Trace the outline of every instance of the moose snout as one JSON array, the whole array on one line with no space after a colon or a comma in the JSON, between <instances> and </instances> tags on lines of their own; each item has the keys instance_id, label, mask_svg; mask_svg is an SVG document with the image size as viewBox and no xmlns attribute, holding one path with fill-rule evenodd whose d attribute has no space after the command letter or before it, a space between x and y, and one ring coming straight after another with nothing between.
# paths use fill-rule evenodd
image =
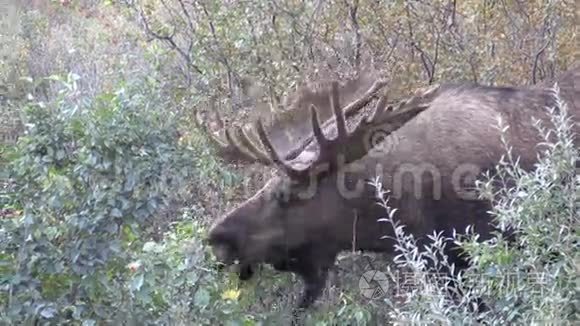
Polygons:
<instances>
[{"instance_id":1,"label":"moose snout","mask_svg":"<svg viewBox=\"0 0 580 326\"><path fill-rule=\"evenodd\" d=\"M234 259L233 251L226 245L220 244L215 244L212 246L212 250L218 262L215 267L218 271L222 272L227 270L232 271L238 274L240 280L244 281L248 280L253 277L254 272L253 268L251 264L240 263L238 259Z\"/></svg>"},{"instance_id":2,"label":"moose snout","mask_svg":"<svg viewBox=\"0 0 580 326\"><path fill-rule=\"evenodd\" d=\"M227 245L221 244L212 244L211 247L212 252L214 255L220 266L226 266L230 265L234 263L234 259L233 259L231 250L229 249Z\"/></svg>"}]
</instances>

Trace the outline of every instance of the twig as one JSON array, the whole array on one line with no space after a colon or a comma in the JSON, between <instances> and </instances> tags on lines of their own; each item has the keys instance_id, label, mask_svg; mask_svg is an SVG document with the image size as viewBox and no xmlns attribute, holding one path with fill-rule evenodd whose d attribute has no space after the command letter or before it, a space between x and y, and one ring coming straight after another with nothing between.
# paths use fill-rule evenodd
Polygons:
<instances>
[{"instance_id":1,"label":"twig","mask_svg":"<svg viewBox=\"0 0 580 326\"><path fill-rule=\"evenodd\" d=\"M537 77L536 79L538 64L539 59L542 54L546 49L550 42L550 40L547 40L545 44L542 47L536 54L535 56L534 63L532 71L532 83L535 84L537 83Z\"/></svg>"},{"instance_id":2,"label":"twig","mask_svg":"<svg viewBox=\"0 0 580 326\"><path fill-rule=\"evenodd\" d=\"M360 64L361 51L362 43L360 29L357 16L359 1L357 0L353 0L353 2L351 5L347 0L343 0L348 8L349 12L350 19L355 33L355 46L354 65L357 72L359 72Z\"/></svg>"},{"instance_id":3,"label":"twig","mask_svg":"<svg viewBox=\"0 0 580 326\"><path fill-rule=\"evenodd\" d=\"M175 27L170 35L163 35L152 30L142 9L135 8L136 12L137 11L145 29L146 33L152 36L157 39L165 42L169 44L171 48L177 52L186 62L188 66L193 68L198 74L203 75L203 71L196 65L193 62L189 54L188 54L179 47L175 41L174 38L176 32Z\"/></svg>"},{"instance_id":4,"label":"twig","mask_svg":"<svg viewBox=\"0 0 580 326\"><path fill-rule=\"evenodd\" d=\"M358 215L356 210L354 210L353 229L353 234L352 232L353 237L352 242L352 253L354 254L356 251L356 243L357 239L356 238L356 234L358 219Z\"/></svg>"}]
</instances>

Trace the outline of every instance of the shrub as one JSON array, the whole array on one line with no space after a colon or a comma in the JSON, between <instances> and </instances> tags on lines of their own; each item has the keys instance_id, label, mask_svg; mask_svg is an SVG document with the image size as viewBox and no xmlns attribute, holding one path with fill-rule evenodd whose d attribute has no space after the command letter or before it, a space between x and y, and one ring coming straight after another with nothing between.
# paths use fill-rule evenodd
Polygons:
<instances>
[{"instance_id":1,"label":"shrub","mask_svg":"<svg viewBox=\"0 0 580 326\"><path fill-rule=\"evenodd\" d=\"M27 133L19 142L11 170L16 189L12 196L13 205L22 211L22 218L2 219L0 244L3 266L1 289L2 319L14 323L37 319L48 321L59 320L114 320L128 312L124 302L129 294L124 285L127 278L126 261L132 258L132 250L141 246L147 225L165 206L172 193L194 175L190 165L196 154L191 147L180 146L176 119L158 108L163 104L129 88L102 94L82 107L66 99L74 91L77 78L70 74L67 79L53 78L65 86L55 102L30 104L26 109Z\"/></svg>"}]
</instances>

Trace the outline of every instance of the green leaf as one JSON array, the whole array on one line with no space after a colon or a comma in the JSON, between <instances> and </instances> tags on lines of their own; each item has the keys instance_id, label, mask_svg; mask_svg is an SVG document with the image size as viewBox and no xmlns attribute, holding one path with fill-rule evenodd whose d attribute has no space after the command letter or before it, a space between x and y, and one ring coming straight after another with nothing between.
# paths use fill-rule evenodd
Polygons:
<instances>
[{"instance_id":1,"label":"green leaf","mask_svg":"<svg viewBox=\"0 0 580 326\"><path fill-rule=\"evenodd\" d=\"M356 313L355 311L355 318L359 324L365 320L364 315L365 314L361 311L357 311Z\"/></svg>"},{"instance_id":2,"label":"green leaf","mask_svg":"<svg viewBox=\"0 0 580 326\"><path fill-rule=\"evenodd\" d=\"M255 326L256 324L256 322L252 320L248 319L246 319L243 324L245 326Z\"/></svg>"},{"instance_id":3,"label":"green leaf","mask_svg":"<svg viewBox=\"0 0 580 326\"><path fill-rule=\"evenodd\" d=\"M143 251L145 252L149 252L160 253L163 251L163 247L155 242L151 241L147 242L143 245Z\"/></svg>"},{"instance_id":4,"label":"green leaf","mask_svg":"<svg viewBox=\"0 0 580 326\"><path fill-rule=\"evenodd\" d=\"M242 325L241 321L237 320L231 320L227 321L226 325L229 326L242 326Z\"/></svg>"},{"instance_id":5,"label":"green leaf","mask_svg":"<svg viewBox=\"0 0 580 326\"><path fill-rule=\"evenodd\" d=\"M122 217L122 213L120 209L116 208L113 208L111 212L111 215L114 217L118 218Z\"/></svg>"},{"instance_id":6,"label":"green leaf","mask_svg":"<svg viewBox=\"0 0 580 326\"><path fill-rule=\"evenodd\" d=\"M133 278L130 284L130 288L132 292L135 292L140 290L143 284L144 280L144 275L141 273L139 274Z\"/></svg>"},{"instance_id":7,"label":"green leaf","mask_svg":"<svg viewBox=\"0 0 580 326\"><path fill-rule=\"evenodd\" d=\"M49 319L54 317L57 311L53 308L51 307L47 307L49 308L43 309L40 313L40 315L45 318Z\"/></svg>"},{"instance_id":8,"label":"green leaf","mask_svg":"<svg viewBox=\"0 0 580 326\"><path fill-rule=\"evenodd\" d=\"M194 296L194 304L199 307L203 307L208 305L210 300L210 295L208 291L202 288L201 288L199 289L198 289Z\"/></svg>"},{"instance_id":9,"label":"green leaf","mask_svg":"<svg viewBox=\"0 0 580 326\"><path fill-rule=\"evenodd\" d=\"M82 326L92 326L96 325L96 321L91 319L87 319L82 322Z\"/></svg>"}]
</instances>

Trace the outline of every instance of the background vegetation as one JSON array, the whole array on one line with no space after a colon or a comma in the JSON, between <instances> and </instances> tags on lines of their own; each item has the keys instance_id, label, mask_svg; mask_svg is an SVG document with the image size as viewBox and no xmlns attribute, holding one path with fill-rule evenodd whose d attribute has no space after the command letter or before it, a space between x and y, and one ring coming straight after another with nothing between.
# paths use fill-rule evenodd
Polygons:
<instances>
[{"instance_id":1,"label":"background vegetation","mask_svg":"<svg viewBox=\"0 0 580 326\"><path fill-rule=\"evenodd\" d=\"M369 67L379 69L390 79L389 92L393 98L404 96L418 87L442 81L471 81L492 85L537 83L566 69L577 56L575 1L295 1L71 0L0 1L0 113L1 126L0 263L0 321L4 324L217 324L248 325L289 323L291 307L302 284L291 276L276 274L266 267L248 284L240 285L234 276L215 271L212 257L202 239L211 220L241 201L273 172L258 166L243 168L225 165L217 160L193 121L194 113L218 111L232 124L281 111L289 91L304 81L336 75L351 75ZM462 297L465 301L451 302L438 285L425 277L421 257L399 256L390 268L389 258L351 254L341 256L320 305L302 319L308 324L331 325L342 324L365 325L389 322L456 323L485 319L494 324L577 321L578 301L573 280L578 274L578 233L578 176L570 176L579 152L570 145L570 122L554 114L557 138L536 173L525 173L508 159L499 171L521 180L512 188L492 194L483 182L481 192L498 203L493 213L507 227L517 220L524 236L520 248L506 250L502 239L476 246L470 239L461 239L479 262L470 272L489 276ZM360 276L369 268L386 271L397 266L412 271L416 290L368 302L357 289ZM507 288L497 276L513 274L542 276L542 287L532 281ZM476 295L484 296L491 305L491 313L484 317L471 313L466 304ZM413 251L413 241L401 232L401 254Z\"/></svg>"}]
</instances>

